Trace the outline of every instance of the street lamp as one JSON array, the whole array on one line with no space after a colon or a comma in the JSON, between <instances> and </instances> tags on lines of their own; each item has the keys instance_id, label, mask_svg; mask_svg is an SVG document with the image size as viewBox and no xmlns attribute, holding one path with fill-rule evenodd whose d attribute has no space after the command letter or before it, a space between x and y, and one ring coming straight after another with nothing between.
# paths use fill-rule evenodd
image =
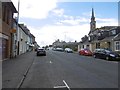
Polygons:
<instances>
[{"instance_id":1,"label":"street lamp","mask_svg":"<svg viewBox=\"0 0 120 90\"><path fill-rule=\"evenodd\" d=\"M18 31L18 27L19 15L19 10L20 4L20 0L18 0L18 7L17 20L16 27L17 33ZM17 34L16 32L16 37L17 42L14 43L16 44L14 45L19 46L17 45L19 41L17 39L18 39L17 36L18 32ZM17 50L17 49L20 47L16 47L15 52L15 56L16 58Z\"/></svg>"}]
</instances>

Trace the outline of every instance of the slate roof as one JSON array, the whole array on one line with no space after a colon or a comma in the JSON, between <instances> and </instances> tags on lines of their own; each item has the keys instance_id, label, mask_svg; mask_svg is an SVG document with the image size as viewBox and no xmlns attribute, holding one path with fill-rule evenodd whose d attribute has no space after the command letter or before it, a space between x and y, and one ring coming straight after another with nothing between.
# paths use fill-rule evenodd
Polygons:
<instances>
[{"instance_id":1,"label":"slate roof","mask_svg":"<svg viewBox=\"0 0 120 90\"><path fill-rule=\"evenodd\" d=\"M118 34L114 37L114 40L117 41L119 40L120 42L120 33Z\"/></svg>"},{"instance_id":2,"label":"slate roof","mask_svg":"<svg viewBox=\"0 0 120 90\"><path fill-rule=\"evenodd\" d=\"M29 31L29 29L28 28L23 25L25 24L19 24L19 25L26 34L30 36Z\"/></svg>"}]
</instances>

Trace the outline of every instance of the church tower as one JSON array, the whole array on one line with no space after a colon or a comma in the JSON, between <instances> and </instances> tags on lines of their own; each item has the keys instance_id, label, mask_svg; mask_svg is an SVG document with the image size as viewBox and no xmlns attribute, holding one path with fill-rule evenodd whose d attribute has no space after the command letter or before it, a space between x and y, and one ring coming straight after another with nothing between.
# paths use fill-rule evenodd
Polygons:
<instances>
[{"instance_id":1,"label":"church tower","mask_svg":"<svg viewBox=\"0 0 120 90\"><path fill-rule=\"evenodd\" d=\"M93 7L92 9L92 13L90 25L90 31L92 31L96 29L96 23L94 13Z\"/></svg>"}]
</instances>

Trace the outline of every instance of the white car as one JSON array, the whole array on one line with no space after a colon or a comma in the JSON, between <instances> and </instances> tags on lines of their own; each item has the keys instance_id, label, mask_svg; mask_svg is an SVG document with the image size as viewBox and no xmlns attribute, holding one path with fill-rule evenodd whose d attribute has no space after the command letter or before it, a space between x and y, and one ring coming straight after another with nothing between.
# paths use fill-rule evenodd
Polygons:
<instances>
[{"instance_id":1,"label":"white car","mask_svg":"<svg viewBox=\"0 0 120 90\"><path fill-rule=\"evenodd\" d=\"M73 50L69 48L65 48L65 52L69 53L73 53Z\"/></svg>"},{"instance_id":2,"label":"white car","mask_svg":"<svg viewBox=\"0 0 120 90\"><path fill-rule=\"evenodd\" d=\"M56 51L64 51L63 48L56 48Z\"/></svg>"}]
</instances>

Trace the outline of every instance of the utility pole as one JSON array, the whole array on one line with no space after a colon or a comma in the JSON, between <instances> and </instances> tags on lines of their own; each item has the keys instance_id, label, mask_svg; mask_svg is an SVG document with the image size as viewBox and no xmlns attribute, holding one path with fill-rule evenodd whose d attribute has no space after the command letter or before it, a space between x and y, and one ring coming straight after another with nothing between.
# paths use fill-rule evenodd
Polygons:
<instances>
[{"instance_id":1,"label":"utility pole","mask_svg":"<svg viewBox=\"0 0 120 90\"><path fill-rule=\"evenodd\" d=\"M19 35L17 35L19 31L18 28L19 16L19 10L20 4L20 0L18 0L18 9L17 18L16 31L17 32L16 35L16 42L15 43L16 47L15 50L16 48L15 53L15 58L17 53L19 46L18 48L19 44L18 46L19 42L18 44L19 41L17 37Z\"/></svg>"}]
</instances>

